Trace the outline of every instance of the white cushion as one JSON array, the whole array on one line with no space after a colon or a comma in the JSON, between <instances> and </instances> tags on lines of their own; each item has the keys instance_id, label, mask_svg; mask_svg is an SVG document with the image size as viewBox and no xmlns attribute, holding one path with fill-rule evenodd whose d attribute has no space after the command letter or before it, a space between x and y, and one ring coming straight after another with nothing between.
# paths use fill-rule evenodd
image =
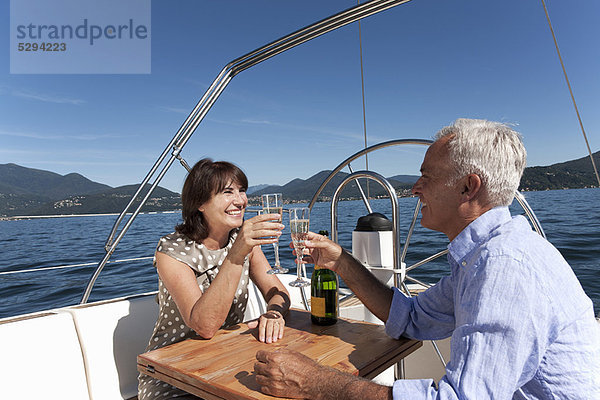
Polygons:
<instances>
[{"instance_id":1,"label":"white cushion","mask_svg":"<svg viewBox=\"0 0 600 400\"><path fill-rule=\"evenodd\" d=\"M248 286L248 298L247 305L244 316L244 320L245 322L256 319L261 315L266 312L266 304L263 297L258 288L250 279Z\"/></svg>"},{"instance_id":2,"label":"white cushion","mask_svg":"<svg viewBox=\"0 0 600 400\"><path fill-rule=\"evenodd\" d=\"M308 300L310 299L310 286L306 287L292 287L288 284L297 278L295 274L279 274L277 276L289 292L291 304L291 307L300 309L304 310L305 308L301 292L304 291L306 295ZM310 281L310 278L304 278Z\"/></svg>"},{"instance_id":3,"label":"white cushion","mask_svg":"<svg viewBox=\"0 0 600 400\"><path fill-rule=\"evenodd\" d=\"M248 288L248 302L244 317L245 322L258 318L261 315L266 312L266 304L260 291L256 285L250 280ZM296 279L296 275L290 274L278 274L277 276L287 290L290 295L291 307L294 308L305 309L304 303L302 299L301 289L306 293L308 299L310 299L310 287L298 288L289 286L290 282Z\"/></svg>"},{"instance_id":4,"label":"white cushion","mask_svg":"<svg viewBox=\"0 0 600 400\"><path fill-rule=\"evenodd\" d=\"M127 399L137 395L137 355L143 353L149 340L158 315L158 305L155 300L155 293L133 298L106 302L95 303L67 309L73 315L79 336L86 366L90 396L91 400L116 399Z\"/></svg>"},{"instance_id":5,"label":"white cushion","mask_svg":"<svg viewBox=\"0 0 600 400\"><path fill-rule=\"evenodd\" d=\"M80 400L89 398L83 359L80 345L71 315L63 312L33 315L21 320L3 320L0 324L1 361L0 370L0 378L2 382L1 399L69 399Z\"/></svg>"}]
</instances>

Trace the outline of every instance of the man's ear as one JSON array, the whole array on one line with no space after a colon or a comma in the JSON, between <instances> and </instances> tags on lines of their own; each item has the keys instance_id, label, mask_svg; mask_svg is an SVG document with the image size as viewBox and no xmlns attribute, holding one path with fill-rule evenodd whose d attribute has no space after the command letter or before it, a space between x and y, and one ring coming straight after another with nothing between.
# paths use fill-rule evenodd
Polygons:
<instances>
[{"instance_id":1,"label":"man's ear","mask_svg":"<svg viewBox=\"0 0 600 400\"><path fill-rule=\"evenodd\" d=\"M460 194L464 196L465 200L470 200L474 198L481 193L482 186L482 182L480 177L476 174L470 174L465 177L463 190Z\"/></svg>"}]
</instances>

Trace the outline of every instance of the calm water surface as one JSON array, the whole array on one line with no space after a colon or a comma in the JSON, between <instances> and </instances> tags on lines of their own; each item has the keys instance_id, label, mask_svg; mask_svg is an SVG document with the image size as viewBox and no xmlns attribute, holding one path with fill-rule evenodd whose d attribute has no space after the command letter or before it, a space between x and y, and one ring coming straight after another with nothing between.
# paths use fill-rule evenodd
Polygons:
<instances>
[{"instance_id":1,"label":"calm water surface","mask_svg":"<svg viewBox=\"0 0 600 400\"><path fill-rule=\"evenodd\" d=\"M0 221L0 246L1 251L0 272L94 262L98 263L104 255L104 242L117 216L88 216L82 217L8 221ZM600 188L558 191L530 192L525 194L542 225L549 240L556 246L571 265L587 294L593 300L596 314L600 313ZM4 317L75 304L79 302L95 266L6 275L0 275L0 317ZM90 297L91 301L156 290L157 276L150 260L107 265L98 279ZM152 255L159 237L173 231L173 227L180 221L180 214L148 214L138 216L110 260L118 260ZM406 259L409 266L447 247L447 239L444 235L416 226ZM346 249L351 249L351 235L358 217L367 213L361 200L339 203L339 241ZM420 280L433 283L449 273L445 256L411 272L410 275ZM317 203L311 215L311 231L330 230L329 203ZM402 198L400 202L401 235L403 243L417 199ZM291 241L288 230L282 235L280 252L282 264L294 271L293 255L287 245ZM373 200L372 208L391 217L390 200ZM262 246L268 259L273 260L272 246ZM522 213L521 207L512 205L513 215ZM288 221L284 215L284 225ZM313 271L309 265L309 274Z\"/></svg>"}]
</instances>

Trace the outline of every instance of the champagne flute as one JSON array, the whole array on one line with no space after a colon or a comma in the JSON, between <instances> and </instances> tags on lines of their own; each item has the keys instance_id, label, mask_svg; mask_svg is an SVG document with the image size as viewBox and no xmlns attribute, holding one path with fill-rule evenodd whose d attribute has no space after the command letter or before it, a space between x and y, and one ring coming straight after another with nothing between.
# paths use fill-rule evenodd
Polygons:
<instances>
[{"instance_id":1,"label":"champagne flute","mask_svg":"<svg viewBox=\"0 0 600 400\"><path fill-rule=\"evenodd\" d=\"M276 213L280 215L279 221L282 221L282 210L283 212L282 193L275 193L273 194L262 194L262 213L267 214ZM275 263L273 267L266 272L270 274L287 273L289 270L286 268L281 267L279 257L279 246L278 241L273 244L275 256Z\"/></svg>"},{"instance_id":2,"label":"champagne flute","mask_svg":"<svg viewBox=\"0 0 600 400\"><path fill-rule=\"evenodd\" d=\"M297 279L289 283L290 286L295 287L301 287L310 286L311 282L303 278L302 272L303 260L303 251L305 247L304 243L307 238L309 229L309 223L310 209L307 207L299 207L289 209L290 227L291 235L295 251L296 251Z\"/></svg>"}]
</instances>

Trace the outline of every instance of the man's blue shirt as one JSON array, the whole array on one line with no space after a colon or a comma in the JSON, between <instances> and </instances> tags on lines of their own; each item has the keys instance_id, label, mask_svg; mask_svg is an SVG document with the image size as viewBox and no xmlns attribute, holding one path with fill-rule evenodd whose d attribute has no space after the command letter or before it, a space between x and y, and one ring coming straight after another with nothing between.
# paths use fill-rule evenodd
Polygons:
<instances>
[{"instance_id":1,"label":"man's blue shirt","mask_svg":"<svg viewBox=\"0 0 600 400\"><path fill-rule=\"evenodd\" d=\"M399 380L394 383L394 399L522 399L521 390L527 399L600 399L600 329L594 317L592 302L585 294L572 270L556 248L532 230L524 216L511 217L507 207L497 207L483 214L460 233L450 244L448 258L452 275L443 278L436 285L414 298L408 298L396 289L386 324L386 333L396 338L402 335L421 340L451 338L451 356L446 368L446 375L439 381L437 389L433 380Z\"/></svg>"}]
</instances>

